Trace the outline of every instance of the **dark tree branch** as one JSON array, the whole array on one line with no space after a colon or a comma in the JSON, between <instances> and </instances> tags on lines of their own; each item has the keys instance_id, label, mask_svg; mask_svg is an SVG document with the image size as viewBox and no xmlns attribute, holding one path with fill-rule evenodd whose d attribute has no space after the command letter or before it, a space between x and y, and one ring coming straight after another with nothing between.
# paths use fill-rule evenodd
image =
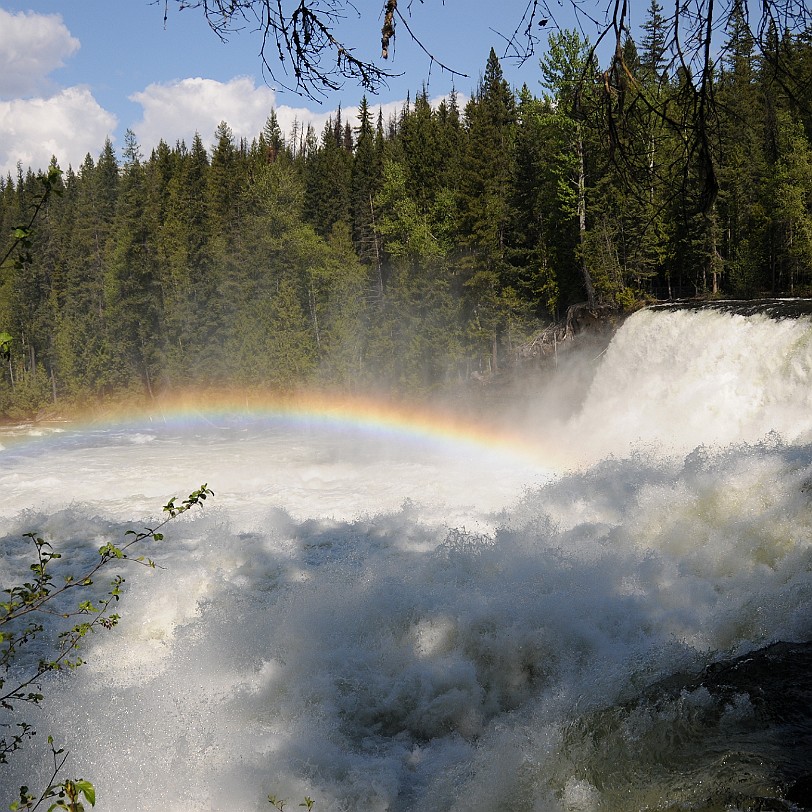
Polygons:
<instances>
[{"instance_id":1,"label":"dark tree branch","mask_svg":"<svg viewBox=\"0 0 812 812\"><path fill-rule=\"evenodd\" d=\"M320 101L339 88L349 79L370 92L378 92L396 74L356 55L353 49L336 36L340 24L351 13L361 16L348 0L297 0L293 4L280 0L163 0L165 25L168 20L170 3L174 2L178 10L200 9L212 31L223 41L247 28L261 36L259 56L264 72L272 82L289 91ZM292 82L280 79L280 73L293 78Z\"/></svg>"},{"instance_id":2,"label":"dark tree branch","mask_svg":"<svg viewBox=\"0 0 812 812\"><path fill-rule=\"evenodd\" d=\"M612 151L620 150L627 121L627 97L637 95L646 109L683 138L685 178L697 172L703 186L700 205L706 212L714 204L717 188L712 145L717 111L713 90L716 67L725 56L725 44L717 41L734 14L743 13L747 28L761 59L770 66L776 82L803 106L807 106L799 78L792 75L784 35L812 37L812 5L805 0L761 0L757 25L752 26L748 5L741 0L663 0L673 3L670 15L663 18L667 80L679 86L682 101L687 103L688 116L676 121L670 110L640 92L642 85L624 56L624 40L633 29L629 0L541 0L526 0L521 19L510 34L493 33L504 41L504 58L523 64L539 51L541 31L559 29L562 9L574 16L578 29L594 43L582 79L582 89L596 83L604 97L607 129ZM359 54L338 36L337 29L350 13L363 17L350 0L152 0L163 3L166 22L171 2L179 9L201 9L211 29L222 40L248 27L262 36L259 54L264 73L277 83L279 70L293 80L287 89L319 101L351 80L375 94L395 75ZM398 0L382 0L381 58L388 60L398 25L403 24L411 40L427 55L429 64L455 76L467 75L448 66L427 48L398 7ZM603 72L592 70L593 59L611 41L610 66ZM411 19L411 0L406 6Z\"/></svg>"},{"instance_id":3,"label":"dark tree branch","mask_svg":"<svg viewBox=\"0 0 812 812\"><path fill-rule=\"evenodd\" d=\"M418 37L414 33L406 20L398 10L396 0L388 0L387 7L393 5L398 18L406 28L411 38L425 54L429 57L430 65L436 64L444 71L456 76L467 78L467 74L455 70L446 65L438 59L430 52L426 48Z\"/></svg>"}]
</instances>

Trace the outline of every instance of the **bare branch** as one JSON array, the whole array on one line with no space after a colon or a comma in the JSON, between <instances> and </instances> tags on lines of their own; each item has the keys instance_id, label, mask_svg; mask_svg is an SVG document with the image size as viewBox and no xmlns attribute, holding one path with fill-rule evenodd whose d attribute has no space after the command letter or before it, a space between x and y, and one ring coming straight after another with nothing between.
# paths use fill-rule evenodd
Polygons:
<instances>
[{"instance_id":1,"label":"bare branch","mask_svg":"<svg viewBox=\"0 0 812 812\"><path fill-rule=\"evenodd\" d=\"M360 15L348 0L297 0L293 4L280 0L172 0L179 11L190 9L200 9L212 31L223 41L246 29L260 36L259 56L263 71L272 82L287 90L317 101L323 100L331 92L339 89L349 79L370 92L378 92L396 74L356 55L353 48L336 36L338 25L351 14ZM168 18L169 0L163 0L165 24ZM280 73L293 78L292 82L281 79Z\"/></svg>"},{"instance_id":2,"label":"bare branch","mask_svg":"<svg viewBox=\"0 0 812 812\"><path fill-rule=\"evenodd\" d=\"M446 65L426 49L422 42L414 33L403 16L396 8L396 0L388 0L387 6L392 2L395 8L395 12L398 18L406 28L411 38L418 46L430 59L430 64L436 64L444 71L456 76L465 77L469 75L455 70Z\"/></svg>"},{"instance_id":3,"label":"bare branch","mask_svg":"<svg viewBox=\"0 0 812 812\"><path fill-rule=\"evenodd\" d=\"M804 87L798 77L791 75L789 55L783 52L787 35L812 37L812 6L805 0L761 0L759 18L753 26L748 5L744 0L673 0L670 15L663 18L667 80L676 84L690 114L677 121L671 112L639 92L641 85L624 56L624 41L633 28L629 0L525 0L523 14L511 34L491 30L504 41L504 57L521 65L539 51L541 30L561 29L554 12L574 15L577 29L592 43L589 64L611 42L610 66L603 72L586 69L582 78L583 88L595 82L604 94L608 132L612 149L619 147L628 89L635 88L644 105L684 140L686 168L691 161L706 185L701 206L711 206L717 191L710 136L717 111L713 92L715 67L724 56L725 44L717 41L734 14L743 13L756 48L782 88L804 105ZM372 94L380 91L394 74L360 55L336 34L339 26L349 15L363 16L349 0L151 0L164 3L164 19L166 23L170 1L179 9L201 9L211 29L222 40L247 28L261 35L259 55L266 76L278 83L280 69L292 82L280 86L320 102L350 79ZM452 68L430 51L400 9L397 0L382 0L381 57L388 61L398 25L403 24L410 38L429 59L429 72L434 64L454 76L467 76ZM405 5L411 21L412 0ZM425 4L443 2L439 0L425 0Z\"/></svg>"}]
</instances>

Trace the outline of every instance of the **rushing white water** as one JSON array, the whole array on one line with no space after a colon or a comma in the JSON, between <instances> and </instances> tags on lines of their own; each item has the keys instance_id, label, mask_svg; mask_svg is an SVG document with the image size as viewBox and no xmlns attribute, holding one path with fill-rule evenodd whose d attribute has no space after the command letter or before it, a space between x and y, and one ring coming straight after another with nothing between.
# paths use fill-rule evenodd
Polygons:
<instances>
[{"instance_id":1,"label":"rushing white water","mask_svg":"<svg viewBox=\"0 0 812 812\"><path fill-rule=\"evenodd\" d=\"M163 569L129 567L120 627L96 636L86 649L87 665L48 684L43 709L32 714L42 739L0 770L4 797L48 779L43 737L51 732L71 753L68 772L94 781L100 810L268 810L267 793L287 799L289 810L308 794L319 810L515 810L750 809L748 798L783 798L804 771L810 752L783 745L753 688L717 692L702 669L781 641L812 640L812 322L686 312L636 314L622 327L601 359L586 400L567 423L554 427L530 406L534 431L555 437L556 457L574 461L569 471L468 446L312 428L297 430L262 419L98 428L6 442L0 454L0 529L3 581L16 577L29 559L23 532L46 534L75 560L151 519L166 500L208 481L215 499L169 526L163 545L150 551Z\"/></svg>"}]
</instances>

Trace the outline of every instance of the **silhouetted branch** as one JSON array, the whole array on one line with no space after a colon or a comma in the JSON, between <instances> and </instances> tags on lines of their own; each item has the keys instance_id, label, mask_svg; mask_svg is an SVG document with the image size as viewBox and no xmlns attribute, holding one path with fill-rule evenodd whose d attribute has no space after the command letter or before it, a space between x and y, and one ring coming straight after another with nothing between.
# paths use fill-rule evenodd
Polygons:
<instances>
[{"instance_id":1,"label":"silhouetted branch","mask_svg":"<svg viewBox=\"0 0 812 812\"><path fill-rule=\"evenodd\" d=\"M698 171L704 185L700 204L706 209L713 205L717 187L711 147L711 137L717 112L713 92L715 67L725 56L725 43L716 42L734 15L742 14L756 48L784 90L802 103L801 81L791 74L788 55L781 51L786 34L812 37L812 5L804 0L760 0L758 22L752 26L748 4L742 0L674 0L670 15L663 17L663 53L669 80L679 87L683 99L690 101L691 116L686 120L675 121L668 110L642 97L642 104L684 139L685 172ZM261 34L260 57L264 72L277 82L279 69L293 78L291 91L319 100L341 87L346 80L355 81L368 92L378 92L394 74L360 55L337 35L337 29L350 13L360 17L371 12L359 12L350 0L152 0L163 3L165 22L171 2L179 9L201 9L211 29L223 40L247 27ZM546 0L525 0L524 12L510 35L491 29L504 43L504 57L522 64L539 51L541 29L559 29L562 12L568 13L568 28L573 14L580 32L590 38L593 58L610 39L613 46L610 67L603 72L585 71L581 79L585 88L594 81L604 95L608 131L613 150L621 148L627 90L640 87L634 67L625 63L624 40L640 20L631 21L629 0L566 0L551 4ZM429 50L398 7L398 0L382 0L381 59L388 60L398 24L403 24L410 38L429 58L429 71L434 64L454 76L465 76ZM435 4L443 0L421 0L421 5ZM494 13L504 17L505 9L496 6Z\"/></svg>"}]
</instances>

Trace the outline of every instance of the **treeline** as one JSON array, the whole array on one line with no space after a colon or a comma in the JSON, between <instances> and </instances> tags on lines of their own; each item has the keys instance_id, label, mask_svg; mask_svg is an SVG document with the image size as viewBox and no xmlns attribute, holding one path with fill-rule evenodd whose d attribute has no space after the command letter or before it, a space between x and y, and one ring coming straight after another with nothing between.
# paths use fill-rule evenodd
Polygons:
<instances>
[{"instance_id":1,"label":"treeline","mask_svg":"<svg viewBox=\"0 0 812 812\"><path fill-rule=\"evenodd\" d=\"M0 269L0 414L20 416L54 402L78 403L108 397L152 395L194 387L267 387L286 392L304 384L356 391L382 385L396 392L424 392L506 367L530 338L577 302L627 309L642 299L721 294L741 297L809 293L812 288L812 46L810 37L782 37L782 69L757 56L742 20L733 15L725 54L711 78L700 136L693 127L698 99L684 73L667 69L660 7L652 1L639 45L628 39L621 58L629 69L629 87L610 97L582 77L601 75L588 44L572 31L553 35L539 69L540 95L510 88L492 51L478 86L464 107L453 94L433 108L423 90L389 121L372 114L364 98L357 120L345 120L340 111L318 135L309 127L282 134L274 110L256 139L236 141L227 123L219 125L210 154L197 136L190 145L160 143L147 158L130 131L119 158L108 141L97 158L66 170L40 212L24 251L15 251ZM22 170L0 182L0 257L42 196L41 178Z\"/></svg>"}]
</instances>

